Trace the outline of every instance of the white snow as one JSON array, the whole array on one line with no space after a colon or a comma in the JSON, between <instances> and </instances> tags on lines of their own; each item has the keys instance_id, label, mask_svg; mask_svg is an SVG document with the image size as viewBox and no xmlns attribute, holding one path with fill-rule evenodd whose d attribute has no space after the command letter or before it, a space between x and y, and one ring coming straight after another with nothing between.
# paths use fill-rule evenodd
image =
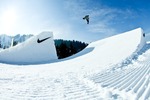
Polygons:
<instances>
[{"instance_id":1,"label":"white snow","mask_svg":"<svg viewBox=\"0 0 150 100\"><path fill-rule=\"evenodd\" d=\"M53 62L45 64L35 65L13 65L0 63L0 98L3 100L117 100L149 100L150 98L150 53L150 44L146 43L143 37L143 32L141 28L139 28L134 30L127 32L101 40L92 43L82 51L77 54L67 58L61 60L57 60ZM122 61L129 60L130 57L131 62L124 66L120 65ZM137 59L132 59L136 53ZM43 37L40 38L45 38L44 34ZM31 39L28 43L30 43Z\"/></svg>"},{"instance_id":2,"label":"white snow","mask_svg":"<svg viewBox=\"0 0 150 100\"><path fill-rule=\"evenodd\" d=\"M53 60L57 59L57 56L55 47L53 38L53 34L49 32L43 32L39 34L39 35L31 37L31 38L24 42L19 44L18 45L5 50L0 51L0 62L14 64L32 64L45 63L51 61L49 60ZM37 43L38 38L40 40L47 38L47 37L51 37L50 38L43 42L39 43Z\"/></svg>"},{"instance_id":3,"label":"white snow","mask_svg":"<svg viewBox=\"0 0 150 100\"><path fill-rule=\"evenodd\" d=\"M146 34L145 40L146 42L150 42L150 33Z\"/></svg>"}]
</instances>

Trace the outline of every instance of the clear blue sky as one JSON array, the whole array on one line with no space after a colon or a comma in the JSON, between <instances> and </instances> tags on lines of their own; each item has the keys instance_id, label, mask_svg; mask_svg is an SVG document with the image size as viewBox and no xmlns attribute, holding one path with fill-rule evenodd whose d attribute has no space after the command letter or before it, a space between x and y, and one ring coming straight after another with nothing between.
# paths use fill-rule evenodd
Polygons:
<instances>
[{"instance_id":1,"label":"clear blue sky","mask_svg":"<svg viewBox=\"0 0 150 100\"><path fill-rule=\"evenodd\" d=\"M43 31L52 31L55 39L63 39L72 40L72 39L81 41L86 42L90 42L94 41L130 30L140 27L143 28L144 32L146 33L150 33L150 4L148 0L0 0L0 34L7 34L11 35L20 34L35 34L35 35ZM87 25L85 20L81 19L87 14L91 15L90 16L90 23L91 24Z\"/></svg>"}]
</instances>

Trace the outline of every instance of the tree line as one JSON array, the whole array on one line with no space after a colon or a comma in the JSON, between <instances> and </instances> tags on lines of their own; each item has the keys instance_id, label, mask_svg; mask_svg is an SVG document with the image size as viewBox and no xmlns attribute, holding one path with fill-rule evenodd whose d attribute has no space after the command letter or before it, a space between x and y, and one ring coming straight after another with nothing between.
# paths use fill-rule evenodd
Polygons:
<instances>
[{"instance_id":1,"label":"tree line","mask_svg":"<svg viewBox=\"0 0 150 100\"><path fill-rule=\"evenodd\" d=\"M62 59L63 58L68 57L75 54L80 51L84 49L88 44L80 41L71 40L73 41L69 40L57 39L58 40L54 40L56 48L58 59Z\"/></svg>"}]
</instances>

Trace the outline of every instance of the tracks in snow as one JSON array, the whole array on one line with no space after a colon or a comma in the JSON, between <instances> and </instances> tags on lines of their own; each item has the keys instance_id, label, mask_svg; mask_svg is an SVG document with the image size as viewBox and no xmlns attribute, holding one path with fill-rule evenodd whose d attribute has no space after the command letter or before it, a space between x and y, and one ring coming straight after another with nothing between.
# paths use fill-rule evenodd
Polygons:
<instances>
[{"instance_id":1,"label":"tracks in snow","mask_svg":"<svg viewBox=\"0 0 150 100\"><path fill-rule=\"evenodd\" d=\"M131 95L134 95L134 99L133 97L132 100L149 100L150 98L150 55L147 59L143 61L138 64L131 64L127 66L122 68L118 68L114 70L110 70L109 72L98 73L82 77L79 76L74 73L68 73L67 75L63 75L58 78L59 79L53 78L49 77L51 76L43 77L45 76L37 77L35 74L35 77L28 75L30 76L18 76L17 78L15 74L14 77L6 78L8 77L1 77L0 82L1 86L0 87L0 98L4 100L42 100L94 100L102 100L107 99L111 100L115 99L130 99L132 98L127 98ZM128 96L125 98L121 95L123 91L123 95ZM115 91L117 90L118 92Z\"/></svg>"},{"instance_id":2,"label":"tracks in snow","mask_svg":"<svg viewBox=\"0 0 150 100\"><path fill-rule=\"evenodd\" d=\"M150 54L149 54L144 61L140 61L140 63L136 62L136 64L131 64L127 66L120 68L117 67L116 69L110 70L107 72L92 74L87 76L81 77L81 76L74 73L68 73L57 78L51 78L50 76L44 77L46 76L41 76L39 77L35 75L36 76L30 76L25 75L17 76L15 75L11 77L1 77L0 82L1 86L0 87L0 98L4 100L29 100L27 99L36 100L88 100L102 100L107 99L111 100L116 99L122 99L143 100L150 100ZM133 98L128 98L132 95ZM126 96L128 97L124 97L124 95Z\"/></svg>"},{"instance_id":3,"label":"tracks in snow","mask_svg":"<svg viewBox=\"0 0 150 100\"><path fill-rule=\"evenodd\" d=\"M108 71L89 75L83 77L74 73L68 73L59 77L55 78L51 78L51 74L45 74L48 76L42 76L41 71L37 75L35 74L28 75L24 74L9 73L12 75L8 75L10 69L5 70L4 66L0 71L4 74L1 74L0 79L0 99L5 100L106 100L121 99L142 100L150 100L150 49L143 54L142 61L138 61L138 60L134 63L127 66L121 67L116 67ZM130 98L131 95L134 98ZM7 73L4 72L6 71Z\"/></svg>"},{"instance_id":4,"label":"tracks in snow","mask_svg":"<svg viewBox=\"0 0 150 100\"><path fill-rule=\"evenodd\" d=\"M93 83L98 84L105 88L110 88L114 90L123 91L127 94L131 94L135 96L134 100L135 99L144 100L149 100L150 98L150 58L146 60L135 65L128 65L127 67L120 69L113 70L109 72L103 73L99 73L85 77L88 79L93 82Z\"/></svg>"}]
</instances>

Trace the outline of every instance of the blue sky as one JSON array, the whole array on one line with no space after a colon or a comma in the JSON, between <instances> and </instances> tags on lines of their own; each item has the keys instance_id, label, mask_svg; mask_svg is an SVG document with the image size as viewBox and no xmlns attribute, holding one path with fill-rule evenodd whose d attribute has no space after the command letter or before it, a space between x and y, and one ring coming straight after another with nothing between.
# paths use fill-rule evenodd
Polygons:
<instances>
[{"instance_id":1,"label":"blue sky","mask_svg":"<svg viewBox=\"0 0 150 100\"><path fill-rule=\"evenodd\" d=\"M150 27L149 29L150 19L150 4L148 0L0 0L0 34L6 34L10 35L21 34L38 34L43 31L52 31L54 35L54 38L57 39L77 40L85 42L91 42L104 38L117 34L134 29L139 27L143 28L144 32L146 33L150 33ZM90 16L90 24L87 25L85 20L81 19L87 14L91 15Z\"/></svg>"}]
</instances>

